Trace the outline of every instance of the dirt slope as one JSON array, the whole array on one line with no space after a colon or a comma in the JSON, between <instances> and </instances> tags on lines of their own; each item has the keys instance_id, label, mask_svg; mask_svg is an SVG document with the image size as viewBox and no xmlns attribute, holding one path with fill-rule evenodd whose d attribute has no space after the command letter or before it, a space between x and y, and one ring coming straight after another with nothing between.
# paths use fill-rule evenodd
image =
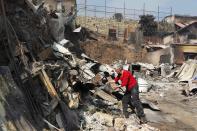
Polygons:
<instances>
[{"instance_id":1,"label":"dirt slope","mask_svg":"<svg viewBox=\"0 0 197 131\"><path fill-rule=\"evenodd\" d=\"M136 51L133 45L124 44L124 43L116 41L115 42L111 41L108 41L104 39L100 39L97 41L88 41L82 44L81 43L81 47L88 56L102 63L110 64L117 60L126 60L129 62L131 62L140 61L143 56L140 54L144 54L140 52L136 52Z\"/></svg>"}]
</instances>

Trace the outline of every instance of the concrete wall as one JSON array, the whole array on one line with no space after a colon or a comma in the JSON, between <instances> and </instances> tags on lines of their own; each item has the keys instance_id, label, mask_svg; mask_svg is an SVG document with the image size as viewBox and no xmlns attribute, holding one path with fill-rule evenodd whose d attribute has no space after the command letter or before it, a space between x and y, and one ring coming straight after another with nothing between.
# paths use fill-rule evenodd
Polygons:
<instances>
[{"instance_id":1,"label":"concrete wall","mask_svg":"<svg viewBox=\"0 0 197 131\"><path fill-rule=\"evenodd\" d=\"M143 62L149 63L154 65L158 65L161 63L159 62L163 63L159 60L161 60L161 56L163 59L164 57L163 56L166 56L167 60L164 60L168 62L166 63L173 63L173 59L172 48L169 47L167 48L152 52L148 52L143 59Z\"/></svg>"},{"instance_id":2,"label":"concrete wall","mask_svg":"<svg viewBox=\"0 0 197 131\"><path fill-rule=\"evenodd\" d=\"M174 42L174 40L173 35L170 35L163 38L163 44L170 44Z\"/></svg>"},{"instance_id":3,"label":"concrete wall","mask_svg":"<svg viewBox=\"0 0 197 131\"><path fill-rule=\"evenodd\" d=\"M178 38L178 42L181 43L187 43L188 41L188 35L179 35Z\"/></svg>"},{"instance_id":4,"label":"concrete wall","mask_svg":"<svg viewBox=\"0 0 197 131\"><path fill-rule=\"evenodd\" d=\"M175 19L175 17L173 16L169 17L166 17L164 21L168 23L173 24Z\"/></svg>"},{"instance_id":5,"label":"concrete wall","mask_svg":"<svg viewBox=\"0 0 197 131\"><path fill-rule=\"evenodd\" d=\"M193 44L197 44L197 39L191 39L190 38L189 43Z\"/></svg>"}]
</instances>

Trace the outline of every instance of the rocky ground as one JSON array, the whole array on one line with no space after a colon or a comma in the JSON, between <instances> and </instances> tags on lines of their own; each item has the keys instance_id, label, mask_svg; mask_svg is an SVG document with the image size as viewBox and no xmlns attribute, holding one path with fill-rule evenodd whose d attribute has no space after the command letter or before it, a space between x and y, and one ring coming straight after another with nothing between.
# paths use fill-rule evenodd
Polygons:
<instances>
[{"instance_id":1,"label":"rocky ground","mask_svg":"<svg viewBox=\"0 0 197 131\"><path fill-rule=\"evenodd\" d=\"M179 83L176 81L171 82L167 81L150 81L154 86L154 88L149 92L142 95L147 99L156 102L158 107L162 110L161 111L156 113L151 114L151 112L146 112L146 109L145 112L147 113L147 117L150 121L150 125L151 125L160 129L161 130L173 131L178 130L182 130L193 131L197 130L196 122L197 118L197 109L196 111L197 103L196 101L197 97L195 96L191 96L187 97L183 95L183 90L187 89L188 88L188 84L184 83Z\"/></svg>"},{"instance_id":2,"label":"rocky ground","mask_svg":"<svg viewBox=\"0 0 197 131\"><path fill-rule=\"evenodd\" d=\"M144 93L140 93L141 99L146 99L153 103L159 107L160 111L156 111L152 109L146 105L143 105L144 109L148 122L149 123L140 125L137 116L132 111L128 119L124 118L121 112L121 101L115 104L109 102L101 99L97 97L96 99L93 97L88 97L89 102L85 102L86 104L81 107L80 113L83 117L82 121L82 127L84 130L101 131L99 130L118 131L159 131L157 130L166 131L194 131L197 129L196 125L197 115L196 117L197 112L196 108L197 104L196 100L197 98L196 96L185 97L182 93L184 89L188 88L188 84L184 83L178 83L177 80L170 81L166 78L158 79L159 78L151 79L147 78L149 83L153 85L149 92Z\"/></svg>"}]
</instances>

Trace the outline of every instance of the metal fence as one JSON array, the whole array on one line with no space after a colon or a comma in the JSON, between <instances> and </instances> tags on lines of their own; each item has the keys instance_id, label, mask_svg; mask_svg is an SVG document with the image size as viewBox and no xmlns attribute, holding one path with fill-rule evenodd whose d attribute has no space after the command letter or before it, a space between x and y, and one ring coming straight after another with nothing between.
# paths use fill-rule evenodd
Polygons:
<instances>
[{"instance_id":1,"label":"metal fence","mask_svg":"<svg viewBox=\"0 0 197 131\"><path fill-rule=\"evenodd\" d=\"M158 21L162 20L165 16L172 15L172 8L165 9L167 10L165 11L161 10L161 9L158 5L158 10L155 11L151 10L146 10L145 7L145 5L143 9L130 9L123 7L125 8L115 7L106 6L106 4L102 6L92 5L86 5L86 1L84 4L79 4L77 5L78 11L78 15L83 16L99 17L106 18L112 18L115 13L120 13L122 14L124 19L135 20L139 20L139 16L142 15L149 14L155 16L155 17L157 20Z\"/></svg>"},{"instance_id":2,"label":"metal fence","mask_svg":"<svg viewBox=\"0 0 197 131\"><path fill-rule=\"evenodd\" d=\"M84 26L99 32L99 33L106 34L108 33L108 29L112 27L116 28L118 32L118 36L122 37L126 27L127 29L130 24L131 26L130 22L128 25L128 22L135 21L137 24L137 21L141 18L138 16L149 14L149 15L153 15L158 23L162 20L165 16L172 15L172 8L169 8L164 11L163 11L159 6L157 11L146 10L145 7L141 9L131 9L125 8L125 2L124 4L124 8L116 7L111 7L106 5L106 2L103 6L93 5L89 5L85 4L88 3L86 2L83 4L77 4L78 14L78 16L80 16L84 19L80 19L79 23L83 26ZM122 22L119 22L115 23L113 17L115 13L121 13L123 17L123 18ZM91 21L95 21L93 22L91 24ZM132 22L132 26L134 25Z\"/></svg>"}]
</instances>

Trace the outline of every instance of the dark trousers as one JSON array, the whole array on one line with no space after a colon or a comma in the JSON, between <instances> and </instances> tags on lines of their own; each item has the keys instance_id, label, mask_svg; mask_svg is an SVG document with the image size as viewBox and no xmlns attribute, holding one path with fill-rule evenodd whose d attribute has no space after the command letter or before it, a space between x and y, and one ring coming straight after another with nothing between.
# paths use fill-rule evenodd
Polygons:
<instances>
[{"instance_id":1,"label":"dark trousers","mask_svg":"<svg viewBox=\"0 0 197 131\"><path fill-rule=\"evenodd\" d=\"M143 107L139 98L138 84L136 84L136 86L130 91L126 91L126 92L123 97L122 101L123 109L123 113L127 118L129 114L128 115L127 108L128 110L128 105L130 105L134 107L135 109L136 107L136 112L138 117L140 118L145 116L143 109Z\"/></svg>"}]
</instances>

